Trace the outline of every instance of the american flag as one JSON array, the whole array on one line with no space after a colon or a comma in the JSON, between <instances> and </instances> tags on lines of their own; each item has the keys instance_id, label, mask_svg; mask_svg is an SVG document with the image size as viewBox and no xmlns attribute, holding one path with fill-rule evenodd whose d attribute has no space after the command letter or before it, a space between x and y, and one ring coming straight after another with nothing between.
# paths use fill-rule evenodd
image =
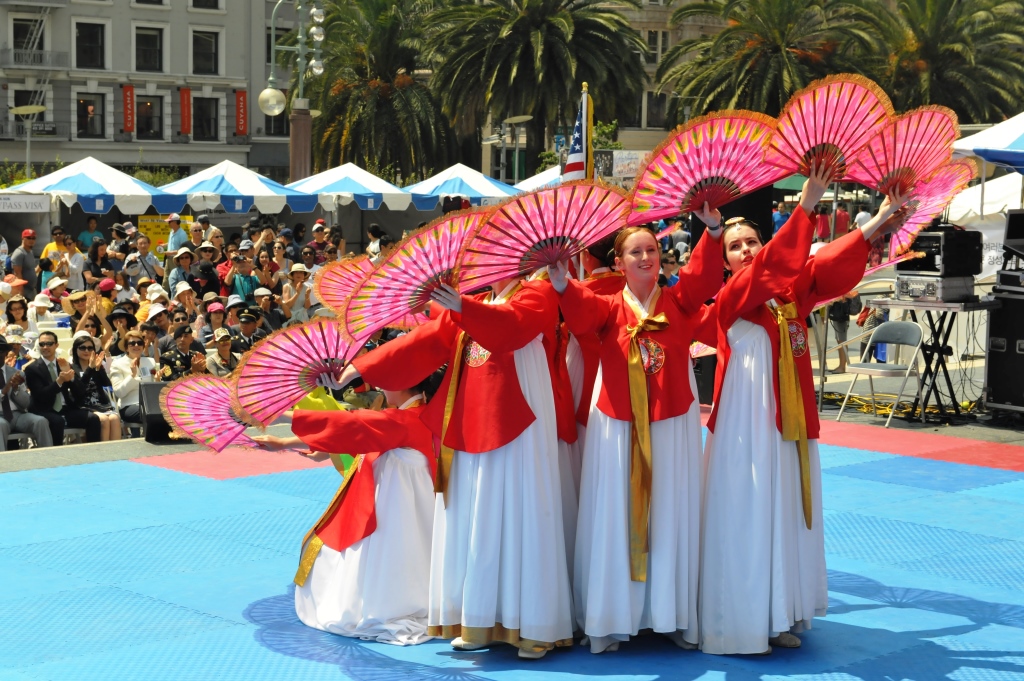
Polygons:
<instances>
[{"instance_id":1,"label":"american flag","mask_svg":"<svg viewBox=\"0 0 1024 681\"><path fill-rule=\"evenodd\" d=\"M584 84L580 105L568 151L567 161L562 176L562 181L590 179L593 172L593 156L591 139L592 121L591 103L586 84Z\"/></svg>"}]
</instances>

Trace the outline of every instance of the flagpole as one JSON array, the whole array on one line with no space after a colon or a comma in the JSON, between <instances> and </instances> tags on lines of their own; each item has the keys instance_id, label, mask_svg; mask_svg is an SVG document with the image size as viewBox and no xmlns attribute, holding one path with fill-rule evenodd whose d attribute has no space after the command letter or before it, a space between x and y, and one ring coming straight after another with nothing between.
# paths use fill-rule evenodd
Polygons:
<instances>
[{"instance_id":1,"label":"flagpole","mask_svg":"<svg viewBox=\"0 0 1024 681\"><path fill-rule=\"evenodd\" d=\"M582 104L586 109L585 117L586 133L586 159L585 178L593 180L595 176L594 159L592 138L593 130L593 113L592 100L589 94L588 82L583 82L582 87Z\"/></svg>"}]
</instances>

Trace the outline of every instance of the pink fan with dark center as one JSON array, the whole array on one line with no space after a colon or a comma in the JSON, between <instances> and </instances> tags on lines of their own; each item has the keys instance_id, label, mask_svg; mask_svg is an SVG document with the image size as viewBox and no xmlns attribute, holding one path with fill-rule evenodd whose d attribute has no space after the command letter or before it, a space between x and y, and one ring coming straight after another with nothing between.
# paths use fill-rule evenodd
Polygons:
<instances>
[{"instance_id":1,"label":"pink fan with dark center","mask_svg":"<svg viewBox=\"0 0 1024 681\"><path fill-rule=\"evenodd\" d=\"M952 145L959 133L956 114L944 107L928 106L916 109L894 119L864 145L854 156L849 165L849 171L845 179L859 182L884 194L896 191L906 194L920 181L928 177L951 158Z\"/></svg>"},{"instance_id":2,"label":"pink fan with dark center","mask_svg":"<svg viewBox=\"0 0 1024 681\"><path fill-rule=\"evenodd\" d=\"M344 317L348 332L356 339L364 338L383 326L403 326L408 320L426 319L423 315L415 312L429 302L431 294L441 283L454 286L454 273L464 241L489 218L490 210L449 213L405 238L381 264L369 274L351 295Z\"/></svg>"},{"instance_id":3,"label":"pink fan with dark center","mask_svg":"<svg viewBox=\"0 0 1024 681\"><path fill-rule=\"evenodd\" d=\"M368 274L374 269L374 264L365 254L327 265L318 270L314 276L313 287L318 300L336 313L342 319L348 304L349 297L363 282Z\"/></svg>"},{"instance_id":4,"label":"pink fan with dark center","mask_svg":"<svg viewBox=\"0 0 1024 681\"><path fill-rule=\"evenodd\" d=\"M848 171L848 160L887 124L893 115L891 103L883 91L872 81L856 75L842 74L817 81L792 96L779 116L776 129L765 156L765 162L791 173L809 175L812 164L830 169L830 181L842 178Z\"/></svg>"},{"instance_id":5,"label":"pink fan with dark center","mask_svg":"<svg viewBox=\"0 0 1024 681\"><path fill-rule=\"evenodd\" d=\"M762 114L744 111L715 113L692 120L675 131L651 154L638 178L631 197L632 211L628 219L629 225L636 225L702 209L705 203L715 209L743 195L780 180L792 173L764 162L765 153L774 133L775 120Z\"/></svg>"},{"instance_id":6,"label":"pink fan with dark center","mask_svg":"<svg viewBox=\"0 0 1024 681\"><path fill-rule=\"evenodd\" d=\"M624 226L629 207L628 197L618 188L590 182L570 182L555 188L541 190L518 197L496 208L489 218L464 242L456 280L461 291L470 291L512 277L525 275L539 268L569 259L591 244Z\"/></svg>"},{"instance_id":7,"label":"pink fan with dark center","mask_svg":"<svg viewBox=\"0 0 1024 681\"><path fill-rule=\"evenodd\" d=\"M245 354L239 364L232 403L238 413L245 422L263 427L271 423L317 387L317 379L326 373L337 377L360 346L345 340L337 320L317 319L307 323L279 330L261 341Z\"/></svg>"},{"instance_id":8,"label":"pink fan with dark center","mask_svg":"<svg viewBox=\"0 0 1024 681\"><path fill-rule=\"evenodd\" d=\"M161 391L160 404L164 417L172 425L172 434L182 437L187 437L217 452L221 452L229 446L257 447L256 443L245 435L246 426L231 410L231 381L211 376L193 375L174 381Z\"/></svg>"},{"instance_id":9,"label":"pink fan with dark center","mask_svg":"<svg viewBox=\"0 0 1024 681\"><path fill-rule=\"evenodd\" d=\"M967 186L976 173L977 167L971 159L961 159L942 166L925 181L916 185L902 215L902 224L892 236L890 242L890 259L905 252L910 248L918 233L936 217L941 214L952 199Z\"/></svg>"}]
</instances>

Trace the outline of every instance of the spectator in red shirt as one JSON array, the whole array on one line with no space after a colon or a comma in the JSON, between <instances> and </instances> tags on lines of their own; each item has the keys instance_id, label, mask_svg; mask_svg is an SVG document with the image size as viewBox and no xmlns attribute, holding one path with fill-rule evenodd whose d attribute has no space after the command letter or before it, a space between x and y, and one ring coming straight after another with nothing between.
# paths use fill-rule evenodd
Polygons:
<instances>
[{"instance_id":1,"label":"spectator in red shirt","mask_svg":"<svg viewBox=\"0 0 1024 681\"><path fill-rule=\"evenodd\" d=\"M844 202L840 202L837 206L835 221L835 232L837 236L842 236L849 232L851 221L851 217L847 210Z\"/></svg>"}]
</instances>

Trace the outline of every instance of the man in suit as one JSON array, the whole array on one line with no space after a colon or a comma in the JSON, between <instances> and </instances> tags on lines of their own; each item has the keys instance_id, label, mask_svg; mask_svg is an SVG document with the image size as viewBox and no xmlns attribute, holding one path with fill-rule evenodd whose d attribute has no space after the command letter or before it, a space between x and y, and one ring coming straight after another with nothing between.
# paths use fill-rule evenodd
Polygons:
<instances>
[{"instance_id":1,"label":"man in suit","mask_svg":"<svg viewBox=\"0 0 1024 681\"><path fill-rule=\"evenodd\" d=\"M7 359L2 368L0 399L2 403L4 416L0 422L10 424L10 430L16 433L26 433L33 439L37 447L50 447L53 443L49 425L46 419L35 414L29 413L30 397L25 385L25 375L16 367L21 353L22 340L19 327L12 325L6 338L0 335L0 351ZM7 434L3 433L4 437L0 449L5 447Z\"/></svg>"},{"instance_id":2,"label":"man in suit","mask_svg":"<svg viewBox=\"0 0 1024 681\"><path fill-rule=\"evenodd\" d=\"M74 370L65 359L57 357L58 339L52 331L41 331L37 343L41 357L25 367L24 371L26 384L30 393L29 412L45 418L48 422L53 444L63 445L65 427L86 429L88 442L100 441L100 424L98 419L89 419L89 411L74 406L85 389L76 379Z\"/></svg>"}]
</instances>

